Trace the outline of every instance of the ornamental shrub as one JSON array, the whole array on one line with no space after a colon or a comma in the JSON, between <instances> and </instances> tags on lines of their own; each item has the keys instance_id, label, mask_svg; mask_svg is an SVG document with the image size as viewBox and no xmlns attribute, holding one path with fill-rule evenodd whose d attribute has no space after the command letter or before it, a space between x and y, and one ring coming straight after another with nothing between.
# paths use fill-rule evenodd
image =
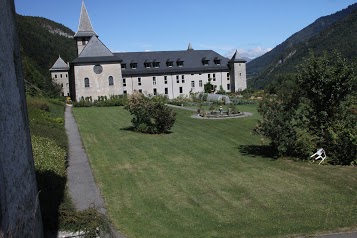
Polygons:
<instances>
[{"instance_id":1,"label":"ornamental shrub","mask_svg":"<svg viewBox=\"0 0 357 238\"><path fill-rule=\"evenodd\" d=\"M125 108L134 116L131 121L133 126L134 131L155 134L168 133L174 124L176 116L176 113L172 111L173 110L164 104L164 100L155 98L156 97L149 98L140 93L134 93L128 97L128 103Z\"/></svg>"}]
</instances>

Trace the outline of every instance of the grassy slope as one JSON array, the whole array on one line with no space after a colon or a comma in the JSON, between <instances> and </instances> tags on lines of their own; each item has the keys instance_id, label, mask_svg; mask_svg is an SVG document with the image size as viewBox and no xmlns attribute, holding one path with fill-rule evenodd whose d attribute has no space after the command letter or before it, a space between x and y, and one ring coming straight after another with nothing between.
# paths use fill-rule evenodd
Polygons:
<instances>
[{"instance_id":1,"label":"grassy slope","mask_svg":"<svg viewBox=\"0 0 357 238\"><path fill-rule=\"evenodd\" d=\"M145 135L122 129L130 125L130 114L121 108L76 108L74 112L96 178L103 193L110 217L118 228L129 237L274 237L292 234L311 233L345 227L356 226L357 212L356 204L357 178L356 169L351 167L319 166L315 164L294 162L285 160L272 160L259 154L260 138L250 134L259 116L227 120L200 120L188 118L192 112L178 110L177 121L170 135ZM240 106L239 110L256 112L255 106Z\"/></svg>"}]
</instances>

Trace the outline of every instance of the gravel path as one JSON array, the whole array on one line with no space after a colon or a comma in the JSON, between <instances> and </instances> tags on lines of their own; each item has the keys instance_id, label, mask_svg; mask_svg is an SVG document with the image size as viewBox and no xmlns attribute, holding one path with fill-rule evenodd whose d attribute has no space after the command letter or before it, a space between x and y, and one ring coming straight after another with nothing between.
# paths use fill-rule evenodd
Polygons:
<instances>
[{"instance_id":1,"label":"gravel path","mask_svg":"<svg viewBox=\"0 0 357 238\"><path fill-rule=\"evenodd\" d=\"M96 184L88 160L88 158L82 144L82 142L77 125L74 118L72 114L72 107L67 105L65 112L65 128L68 136L69 144L68 154L69 160L69 165L67 169L68 186L70 195L75 206L77 210L84 210L93 206L97 208L100 213L106 214L106 210L104 206L104 202L101 196L99 189ZM112 230L116 238L126 238L113 229Z\"/></svg>"},{"instance_id":2,"label":"gravel path","mask_svg":"<svg viewBox=\"0 0 357 238\"><path fill-rule=\"evenodd\" d=\"M69 144L69 149L68 153L69 159L69 166L67 170L68 178L68 185L72 200L76 208L81 211L93 206L97 207L102 214L106 213L103 200L101 196L98 188L94 180L93 176L88 160L87 156L84 150L79 132L74 118L72 114L72 110L71 106L67 106L65 113L65 128L68 136Z\"/></svg>"}]
</instances>

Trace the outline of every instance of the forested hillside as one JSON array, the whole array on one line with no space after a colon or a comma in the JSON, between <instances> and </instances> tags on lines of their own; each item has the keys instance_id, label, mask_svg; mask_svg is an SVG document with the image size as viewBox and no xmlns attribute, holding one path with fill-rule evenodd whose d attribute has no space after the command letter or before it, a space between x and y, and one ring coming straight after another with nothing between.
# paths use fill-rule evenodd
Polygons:
<instances>
[{"instance_id":1,"label":"forested hillside","mask_svg":"<svg viewBox=\"0 0 357 238\"><path fill-rule=\"evenodd\" d=\"M56 90L51 80L49 69L57 59L59 55L67 62L72 61L76 56L76 45L73 39L74 32L63 25L41 17L34 17L17 15L17 25L20 42L21 52L23 60L24 75L27 93L36 94L41 93L47 96L52 96L56 95Z\"/></svg>"},{"instance_id":2,"label":"forested hillside","mask_svg":"<svg viewBox=\"0 0 357 238\"><path fill-rule=\"evenodd\" d=\"M278 74L283 73L294 73L296 70L295 66L301 63L303 57L307 57L309 49L313 50L317 52L337 50L342 53L343 57L351 58L353 46L356 42L354 33L356 30L355 26L356 20L354 17L356 14L357 4L353 4L347 8L334 14L320 18L302 30L294 34L281 44L276 47L271 51L252 61L247 64L247 72L249 76L248 83L250 87L257 88L262 88L278 77Z\"/></svg>"}]
</instances>

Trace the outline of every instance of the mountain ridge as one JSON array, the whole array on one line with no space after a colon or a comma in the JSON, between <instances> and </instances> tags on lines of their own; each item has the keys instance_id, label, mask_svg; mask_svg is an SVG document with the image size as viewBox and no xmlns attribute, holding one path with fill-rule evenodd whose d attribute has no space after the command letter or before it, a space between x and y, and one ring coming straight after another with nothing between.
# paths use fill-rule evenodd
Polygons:
<instances>
[{"instance_id":1,"label":"mountain ridge","mask_svg":"<svg viewBox=\"0 0 357 238\"><path fill-rule=\"evenodd\" d=\"M329 15L320 17L312 23L307 26L301 30L295 33L288 38L270 51L248 63L247 64L248 86L255 88L261 88L266 86L264 79L270 71L274 70L274 66L276 66L286 61L292 57L290 54L294 55L299 52L294 52L294 46L300 45L307 42L311 39L319 35L323 31L329 28L338 22L342 21L352 13L357 10L357 3L351 5L346 8ZM287 49L292 49L290 51Z\"/></svg>"}]
</instances>

